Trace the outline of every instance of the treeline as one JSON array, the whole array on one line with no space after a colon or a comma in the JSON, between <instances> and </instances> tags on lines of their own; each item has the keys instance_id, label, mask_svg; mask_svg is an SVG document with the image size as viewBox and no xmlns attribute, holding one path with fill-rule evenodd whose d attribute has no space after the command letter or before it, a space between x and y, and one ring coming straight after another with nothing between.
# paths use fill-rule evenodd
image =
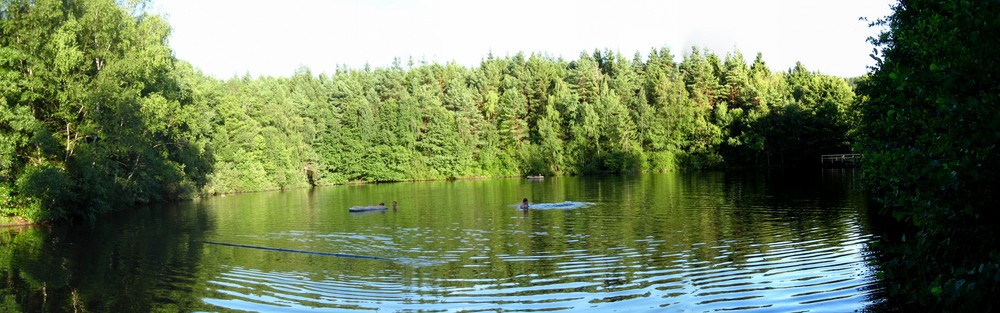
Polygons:
<instances>
[{"instance_id":1,"label":"treeline","mask_svg":"<svg viewBox=\"0 0 1000 313\"><path fill-rule=\"evenodd\" d=\"M779 166L817 163L819 154L849 151L857 117L853 108L857 102L851 81L810 71L800 64L787 71L772 72L759 54L749 64L738 51L724 56L693 48L678 63L669 48L656 49L629 58L612 51L594 51L569 61L541 54L497 57L489 54L477 67L396 60L392 67L339 68L335 73L315 75L305 68L286 78L240 77L222 81L203 75L189 64L175 59L166 41L170 27L158 16L144 13L142 1L120 5L111 0L53 1L1 0L0 15L0 214L36 220L88 215L136 203L214 194L357 182L508 176L535 173L555 175L679 170L731 166Z\"/></svg>"},{"instance_id":2,"label":"treeline","mask_svg":"<svg viewBox=\"0 0 1000 313\"><path fill-rule=\"evenodd\" d=\"M584 52L576 61L565 61L536 54L486 58L479 67L471 69L454 64L400 64L378 69L342 69L331 75L313 75L305 68L290 78L231 79L223 83L197 78L220 87L194 92L212 108L216 178L207 186L213 192L281 187L302 182L311 173L315 183L328 184L349 181L391 181L486 176L507 176L527 173L564 174L613 173L704 168L726 164L765 165L814 163L820 153L848 151L849 107L854 101L853 88L844 80L809 72L800 65L786 73L771 73L760 57L749 67L738 52L721 60L712 53L693 50L678 64L666 48L628 59L609 51Z\"/></svg>"}]
</instances>

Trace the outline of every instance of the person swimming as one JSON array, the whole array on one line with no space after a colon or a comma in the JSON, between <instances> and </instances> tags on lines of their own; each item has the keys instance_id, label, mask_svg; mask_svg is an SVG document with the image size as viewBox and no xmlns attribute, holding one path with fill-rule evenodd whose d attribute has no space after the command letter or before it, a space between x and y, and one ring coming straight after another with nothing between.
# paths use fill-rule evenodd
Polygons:
<instances>
[{"instance_id":1,"label":"person swimming","mask_svg":"<svg viewBox=\"0 0 1000 313\"><path fill-rule=\"evenodd\" d=\"M520 209L525 211L529 209L529 203L527 198L524 198L522 201L521 205L520 203Z\"/></svg>"}]
</instances>

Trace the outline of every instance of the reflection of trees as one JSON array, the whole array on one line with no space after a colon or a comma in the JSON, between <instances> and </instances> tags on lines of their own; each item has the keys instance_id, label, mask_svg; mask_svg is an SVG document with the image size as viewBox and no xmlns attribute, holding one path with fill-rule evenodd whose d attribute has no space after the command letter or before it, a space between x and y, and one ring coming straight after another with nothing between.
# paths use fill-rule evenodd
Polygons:
<instances>
[{"instance_id":1,"label":"reflection of trees","mask_svg":"<svg viewBox=\"0 0 1000 313\"><path fill-rule=\"evenodd\" d=\"M134 213L108 216L93 226L37 226L14 232L3 232L0 253L0 274L4 279L0 286L0 311L52 312L85 311L130 312L163 310L174 311L197 307L200 302L196 278L191 276L196 270L201 257L199 241L205 231L213 227L204 218L204 206L188 203L175 208L143 208Z\"/></svg>"},{"instance_id":2,"label":"reflection of trees","mask_svg":"<svg viewBox=\"0 0 1000 313\"><path fill-rule=\"evenodd\" d=\"M0 309L6 312L39 311L51 306L45 299L49 293L59 292L66 285L68 278L68 273L59 266L63 259L57 258L38 258L47 252L45 238L47 230L40 227L21 229L12 229L0 231L0 273L3 275L5 285L0 289L0 293L3 297L0 301ZM34 300L30 304L20 300L26 298ZM31 259L37 257L37 262ZM61 302L52 302L57 304Z\"/></svg>"},{"instance_id":3,"label":"reflection of trees","mask_svg":"<svg viewBox=\"0 0 1000 313\"><path fill-rule=\"evenodd\" d=\"M856 187L853 172L841 173L826 170L822 172L811 172L799 173L791 172L761 173L745 175L729 175L720 194L725 194L724 209L718 211L721 216L717 219L721 224L716 229L716 238L706 238L706 242L714 242L718 238L736 238L730 243L731 258L739 260L745 252L757 253L759 249L780 241L804 241L823 240L827 246L837 246L848 239L849 235L858 231L848 228L858 224L859 215L864 212L863 202L858 202L860 190ZM757 248L748 247L749 243L757 244Z\"/></svg>"},{"instance_id":4,"label":"reflection of trees","mask_svg":"<svg viewBox=\"0 0 1000 313\"><path fill-rule=\"evenodd\" d=\"M650 175L641 178L643 188L635 198L644 209L646 219L652 219L656 223L649 223L639 220L633 221L637 227L656 226L657 231L643 230L659 241L669 243L667 254L675 253L687 255L690 262L708 262L712 265L731 261L735 267L747 262L747 255L763 253L774 243L790 240L804 241L822 240L832 247L850 239L847 236L860 230L850 228L863 212L863 198L855 185L853 172L826 172L821 173L706 173Z\"/></svg>"}]
</instances>

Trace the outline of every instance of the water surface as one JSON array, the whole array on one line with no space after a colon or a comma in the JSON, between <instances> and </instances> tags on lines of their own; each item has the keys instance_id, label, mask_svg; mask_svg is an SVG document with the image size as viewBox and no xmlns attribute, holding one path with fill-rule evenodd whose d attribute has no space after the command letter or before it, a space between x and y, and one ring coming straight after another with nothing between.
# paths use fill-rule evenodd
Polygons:
<instances>
[{"instance_id":1,"label":"water surface","mask_svg":"<svg viewBox=\"0 0 1000 313\"><path fill-rule=\"evenodd\" d=\"M237 195L139 209L100 218L95 224L0 229L0 312L69 311L253 311L270 312L331 311L640 311L841 312L859 310L879 302L868 245L877 239L870 233L864 201L852 170L817 170L805 173L677 173L614 177L556 177L538 181L507 179L344 186ZM347 207L399 201L398 211L348 213ZM568 201L590 203L583 207L540 206L525 213L515 208L523 197L538 205Z\"/></svg>"}]
</instances>

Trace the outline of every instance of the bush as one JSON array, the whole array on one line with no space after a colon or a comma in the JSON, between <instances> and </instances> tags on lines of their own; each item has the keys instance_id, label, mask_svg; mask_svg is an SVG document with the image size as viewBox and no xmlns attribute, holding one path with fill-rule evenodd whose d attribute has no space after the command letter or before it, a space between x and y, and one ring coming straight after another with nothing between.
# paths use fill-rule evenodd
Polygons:
<instances>
[{"instance_id":1,"label":"bush","mask_svg":"<svg viewBox=\"0 0 1000 313\"><path fill-rule=\"evenodd\" d=\"M903 305L931 311L991 311L1000 280L1000 254L998 250L996 190L1000 190L997 177L1000 153L995 144L1000 140L1000 84L995 73L1000 73L1000 56L995 52L1000 42L1000 1L939 1L919 0L902 2L894 8L894 14L874 24L887 25L889 30L872 40L881 50L881 58L872 74L859 85L859 90L870 98L862 107L860 147L865 155L864 169L869 187L891 215L903 223L908 230L897 238L887 238L888 256L882 263L883 275L887 280L891 297Z\"/></svg>"}]
</instances>

